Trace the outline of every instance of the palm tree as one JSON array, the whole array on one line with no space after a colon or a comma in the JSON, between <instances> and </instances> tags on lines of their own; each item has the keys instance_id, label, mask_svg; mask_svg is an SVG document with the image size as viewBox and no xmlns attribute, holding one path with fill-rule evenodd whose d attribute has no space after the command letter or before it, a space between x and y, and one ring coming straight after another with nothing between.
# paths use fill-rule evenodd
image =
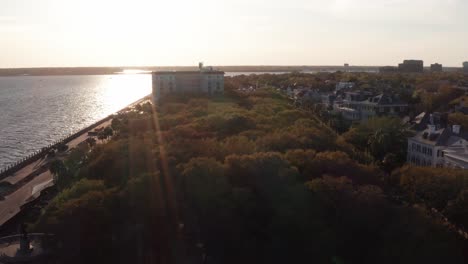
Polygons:
<instances>
[{"instance_id":1,"label":"palm tree","mask_svg":"<svg viewBox=\"0 0 468 264\"><path fill-rule=\"evenodd\" d=\"M96 144L96 139L92 138L94 137L90 137L86 139L86 141L91 148L95 146Z\"/></svg>"},{"instance_id":2,"label":"palm tree","mask_svg":"<svg viewBox=\"0 0 468 264\"><path fill-rule=\"evenodd\" d=\"M66 171L66 168L63 161L58 159L52 161L49 167L49 171L54 175L58 175Z\"/></svg>"},{"instance_id":3,"label":"palm tree","mask_svg":"<svg viewBox=\"0 0 468 264\"><path fill-rule=\"evenodd\" d=\"M63 180L65 180L67 171L67 169L63 161L58 159L57 159L53 161L52 161L49 166L49 170L53 176L54 183L58 186L61 187L63 186Z\"/></svg>"}]
</instances>

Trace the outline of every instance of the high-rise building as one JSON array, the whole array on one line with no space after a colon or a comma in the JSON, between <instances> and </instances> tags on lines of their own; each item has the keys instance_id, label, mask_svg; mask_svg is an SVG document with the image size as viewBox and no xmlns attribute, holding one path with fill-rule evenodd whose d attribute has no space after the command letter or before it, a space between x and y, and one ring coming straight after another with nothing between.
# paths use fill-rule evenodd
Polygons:
<instances>
[{"instance_id":1,"label":"high-rise building","mask_svg":"<svg viewBox=\"0 0 468 264\"><path fill-rule=\"evenodd\" d=\"M443 66L441 64L437 63L433 64L431 64L430 68L431 72L442 72L443 70Z\"/></svg>"},{"instance_id":2,"label":"high-rise building","mask_svg":"<svg viewBox=\"0 0 468 264\"><path fill-rule=\"evenodd\" d=\"M463 70L466 72L468 72L468 61L466 62L464 62L463 65Z\"/></svg>"},{"instance_id":3,"label":"high-rise building","mask_svg":"<svg viewBox=\"0 0 468 264\"><path fill-rule=\"evenodd\" d=\"M424 70L424 64L422 60L404 60L404 62L398 65L400 66L398 67L400 72L411 73L422 73Z\"/></svg>"},{"instance_id":4,"label":"high-rise building","mask_svg":"<svg viewBox=\"0 0 468 264\"><path fill-rule=\"evenodd\" d=\"M163 97L168 94L179 93L203 93L211 95L216 94L222 94L224 91L224 72L222 71L215 70L211 67L204 67L200 63L198 71L157 71L152 73L152 83L153 101L156 103Z\"/></svg>"}]
</instances>

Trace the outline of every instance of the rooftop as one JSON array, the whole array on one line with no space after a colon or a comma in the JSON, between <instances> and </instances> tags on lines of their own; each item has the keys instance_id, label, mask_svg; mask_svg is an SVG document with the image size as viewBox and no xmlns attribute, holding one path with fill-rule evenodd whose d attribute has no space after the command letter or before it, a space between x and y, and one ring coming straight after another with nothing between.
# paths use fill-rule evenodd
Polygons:
<instances>
[{"instance_id":1,"label":"rooftop","mask_svg":"<svg viewBox=\"0 0 468 264\"><path fill-rule=\"evenodd\" d=\"M462 147L452 147L454 148L449 148L445 150L444 151L444 155L453 159L459 160L468 163L468 153L466 149Z\"/></svg>"},{"instance_id":2,"label":"rooftop","mask_svg":"<svg viewBox=\"0 0 468 264\"><path fill-rule=\"evenodd\" d=\"M404 59L403 64L423 64L423 61L421 60L405 60Z\"/></svg>"},{"instance_id":3,"label":"rooftop","mask_svg":"<svg viewBox=\"0 0 468 264\"><path fill-rule=\"evenodd\" d=\"M386 94L381 94L374 97L368 99L369 101L373 103L377 103L379 105L405 105L407 104L403 102L397 97L392 95Z\"/></svg>"},{"instance_id":4,"label":"rooftop","mask_svg":"<svg viewBox=\"0 0 468 264\"><path fill-rule=\"evenodd\" d=\"M451 128L442 128L434 130L431 134L430 128L428 128L416 134L413 139L419 142L424 143L428 145L441 146L450 146L462 140L466 140L468 137L468 133L464 132L457 134L452 132Z\"/></svg>"}]
</instances>

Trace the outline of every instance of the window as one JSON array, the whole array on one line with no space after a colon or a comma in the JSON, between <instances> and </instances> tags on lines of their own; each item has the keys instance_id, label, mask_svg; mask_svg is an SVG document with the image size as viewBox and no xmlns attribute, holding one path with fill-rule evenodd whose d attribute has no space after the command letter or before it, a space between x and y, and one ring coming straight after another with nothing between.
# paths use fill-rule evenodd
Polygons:
<instances>
[{"instance_id":1,"label":"window","mask_svg":"<svg viewBox=\"0 0 468 264\"><path fill-rule=\"evenodd\" d=\"M417 145L417 152L421 153L421 146L419 145Z\"/></svg>"},{"instance_id":2,"label":"window","mask_svg":"<svg viewBox=\"0 0 468 264\"><path fill-rule=\"evenodd\" d=\"M422 153L425 154L427 153L427 148L426 147L422 147Z\"/></svg>"},{"instance_id":3,"label":"window","mask_svg":"<svg viewBox=\"0 0 468 264\"><path fill-rule=\"evenodd\" d=\"M171 82L169 82L169 89L172 93L173 89L173 83Z\"/></svg>"},{"instance_id":4,"label":"window","mask_svg":"<svg viewBox=\"0 0 468 264\"><path fill-rule=\"evenodd\" d=\"M428 148L427 153L430 157L431 156L433 155L432 149L430 148Z\"/></svg>"},{"instance_id":5,"label":"window","mask_svg":"<svg viewBox=\"0 0 468 264\"><path fill-rule=\"evenodd\" d=\"M412 151L415 151L416 149L416 144L414 143L412 143Z\"/></svg>"},{"instance_id":6,"label":"window","mask_svg":"<svg viewBox=\"0 0 468 264\"><path fill-rule=\"evenodd\" d=\"M220 84L218 81L216 84L216 89L219 90L220 90Z\"/></svg>"}]
</instances>

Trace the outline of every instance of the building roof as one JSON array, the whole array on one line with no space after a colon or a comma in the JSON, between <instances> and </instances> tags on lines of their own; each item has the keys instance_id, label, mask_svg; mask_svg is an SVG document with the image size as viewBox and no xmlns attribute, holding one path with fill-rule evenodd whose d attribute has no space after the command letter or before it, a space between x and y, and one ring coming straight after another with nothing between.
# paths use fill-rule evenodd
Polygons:
<instances>
[{"instance_id":1,"label":"building roof","mask_svg":"<svg viewBox=\"0 0 468 264\"><path fill-rule=\"evenodd\" d=\"M421 124L426 117L426 119L430 117L425 113L427 112L423 112L421 113L417 116L414 118L413 122L416 124Z\"/></svg>"},{"instance_id":2,"label":"building roof","mask_svg":"<svg viewBox=\"0 0 468 264\"><path fill-rule=\"evenodd\" d=\"M443 128L447 127L448 121L448 114L446 113L435 112L431 114L431 113L422 112L422 113L415 117L412 121L412 129L418 131L422 131L426 129L427 129L428 125L432 124L436 126L438 128Z\"/></svg>"},{"instance_id":3,"label":"building roof","mask_svg":"<svg viewBox=\"0 0 468 264\"><path fill-rule=\"evenodd\" d=\"M425 144L437 146L444 145L443 143L446 139L448 135L447 134L447 129L443 128L441 129L435 130L435 131L431 133L429 129L427 129L416 134L412 139Z\"/></svg>"},{"instance_id":4,"label":"building roof","mask_svg":"<svg viewBox=\"0 0 468 264\"><path fill-rule=\"evenodd\" d=\"M378 104L379 105L407 105L407 104L403 102L398 98L392 95L386 94L382 94L375 96L368 99L369 102Z\"/></svg>"},{"instance_id":5,"label":"building roof","mask_svg":"<svg viewBox=\"0 0 468 264\"><path fill-rule=\"evenodd\" d=\"M468 133L462 131L458 134L452 132L451 128L440 128L431 133L429 129L425 129L425 130L418 133L412 139L417 141L428 145L441 146L449 146L454 144L461 140L468 140Z\"/></svg>"},{"instance_id":6,"label":"building roof","mask_svg":"<svg viewBox=\"0 0 468 264\"><path fill-rule=\"evenodd\" d=\"M338 107L337 109L342 112L350 112L355 113L359 111L356 110L351 108L345 107Z\"/></svg>"},{"instance_id":7,"label":"building roof","mask_svg":"<svg viewBox=\"0 0 468 264\"><path fill-rule=\"evenodd\" d=\"M418 65L423 64L423 60L405 60L404 59L403 64L409 65L407 64L414 64Z\"/></svg>"},{"instance_id":8,"label":"building roof","mask_svg":"<svg viewBox=\"0 0 468 264\"><path fill-rule=\"evenodd\" d=\"M459 160L468 163L468 151L463 147L452 147L445 150L444 151L444 155L453 159Z\"/></svg>"}]
</instances>

